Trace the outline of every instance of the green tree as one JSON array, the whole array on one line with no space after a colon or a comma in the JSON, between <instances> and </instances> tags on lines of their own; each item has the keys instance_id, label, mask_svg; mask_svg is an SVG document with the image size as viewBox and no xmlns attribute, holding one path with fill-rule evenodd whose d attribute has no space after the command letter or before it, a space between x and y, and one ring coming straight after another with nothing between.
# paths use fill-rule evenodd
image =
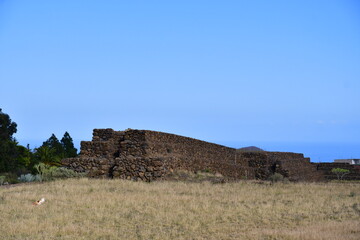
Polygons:
<instances>
[{"instance_id":1,"label":"green tree","mask_svg":"<svg viewBox=\"0 0 360 240\"><path fill-rule=\"evenodd\" d=\"M49 164L47 165L57 166L61 165L60 160L61 162L61 157L57 155L56 156L56 152L54 148L51 148L47 146L44 145L40 147L35 149L35 153L34 154L37 162L42 163Z\"/></svg>"},{"instance_id":2,"label":"green tree","mask_svg":"<svg viewBox=\"0 0 360 240\"><path fill-rule=\"evenodd\" d=\"M74 146L73 141L69 133L67 132L66 131L63 137L60 142L55 135L56 134L52 134L50 138L43 142L42 146L36 149L35 150L35 155L36 163L40 163L41 162L49 165L53 165L57 166L61 165L61 159L69 157L75 157L77 154L77 150Z\"/></svg>"},{"instance_id":3,"label":"green tree","mask_svg":"<svg viewBox=\"0 0 360 240\"><path fill-rule=\"evenodd\" d=\"M65 154L63 146L55 135L56 134L52 134L50 138L44 142L42 146L47 147L50 149L52 149L54 155L59 157L62 158L63 158Z\"/></svg>"},{"instance_id":4,"label":"green tree","mask_svg":"<svg viewBox=\"0 0 360 240\"><path fill-rule=\"evenodd\" d=\"M26 147L19 145L17 146L18 158L18 163L23 166L27 168L30 166L32 159L32 154L33 156L28 144L27 147Z\"/></svg>"},{"instance_id":5,"label":"green tree","mask_svg":"<svg viewBox=\"0 0 360 240\"><path fill-rule=\"evenodd\" d=\"M17 156L18 155L17 150L17 143L15 139L13 138L13 134L16 133L17 129L17 124L11 120L11 119L8 114L3 113L1 107L0 109L0 172L6 172L13 171L18 167Z\"/></svg>"},{"instance_id":6,"label":"green tree","mask_svg":"<svg viewBox=\"0 0 360 240\"><path fill-rule=\"evenodd\" d=\"M338 168L334 168L330 171L333 173L337 175L338 180L342 180L344 176L350 173L350 171L346 169Z\"/></svg>"},{"instance_id":7,"label":"green tree","mask_svg":"<svg viewBox=\"0 0 360 240\"><path fill-rule=\"evenodd\" d=\"M65 133L62 139L61 138L61 143L65 153L65 156L63 157L70 158L68 157L73 157L77 156L77 149L74 147L73 140L68 132L65 132Z\"/></svg>"},{"instance_id":8,"label":"green tree","mask_svg":"<svg viewBox=\"0 0 360 240\"><path fill-rule=\"evenodd\" d=\"M1 107L0 109L0 139L1 141L10 140L14 140L12 136L14 134L17 132L17 124L14 122L12 122L8 114L3 113Z\"/></svg>"}]
</instances>

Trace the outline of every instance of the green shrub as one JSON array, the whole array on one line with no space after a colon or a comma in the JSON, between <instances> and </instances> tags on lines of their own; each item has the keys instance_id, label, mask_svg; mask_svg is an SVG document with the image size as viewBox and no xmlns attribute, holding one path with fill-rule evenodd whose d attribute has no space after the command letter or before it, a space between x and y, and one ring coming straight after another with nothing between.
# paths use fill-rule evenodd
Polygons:
<instances>
[{"instance_id":1,"label":"green shrub","mask_svg":"<svg viewBox=\"0 0 360 240\"><path fill-rule=\"evenodd\" d=\"M344 176L350 173L350 171L346 169L338 168L334 168L330 171L335 174L336 174L336 175L338 179L338 180L342 180Z\"/></svg>"},{"instance_id":2,"label":"green shrub","mask_svg":"<svg viewBox=\"0 0 360 240\"><path fill-rule=\"evenodd\" d=\"M282 182L286 184L289 184L290 182L291 181L287 178L284 178Z\"/></svg>"},{"instance_id":3,"label":"green shrub","mask_svg":"<svg viewBox=\"0 0 360 240\"><path fill-rule=\"evenodd\" d=\"M27 174L23 174L17 179L21 182L38 182L42 181L41 176L37 174L38 175L34 175L29 173Z\"/></svg>"},{"instance_id":4,"label":"green shrub","mask_svg":"<svg viewBox=\"0 0 360 240\"><path fill-rule=\"evenodd\" d=\"M6 176L0 176L0 185L3 185L5 182Z\"/></svg>"},{"instance_id":5,"label":"green shrub","mask_svg":"<svg viewBox=\"0 0 360 240\"><path fill-rule=\"evenodd\" d=\"M10 172L6 172L8 173L2 173L1 175L5 177L7 183L12 184L14 184L19 183L18 176L19 175L15 175L17 174ZM5 179L4 182L5 184Z\"/></svg>"},{"instance_id":6,"label":"green shrub","mask_svg":"<svg viewBox=\"0 0 360 240\"><path fill-rule=\"evenodd\" d=\"M85 173L80 173L73 171L73 170L62 167L59 167L54 170L52 174L54 175L51 175L55 178L74 178L83 177L87 174Z\"/></svg>"},{"instance_id":7,"label":"green shrub","mask_svg":"<svg viewBox=\"0 0 360 240\"><path fill-rule=\"evenodd\" d=\"M275 173L269 177L268 180L270 180L272 182L280 182L284 181L284 179L283 175L282 175L278 173Z\"/></svg>"},{"instance_id":8,"label":"green shrub","mask_svg":"<svg viewBox=\"0 0 360 240\"><path fill-rule=\"evenodd\" d=\"M42 163L35 165L35 168L38 173L41 177L42 181L49 181L61 178L70 178L83 177L87 174L85 173L78 173L70 169L69 169L62 167L50 166L43 163Z\"/></svg>"},{"instance_id":9,"label":"green shrub","mask_svg":"<svg viewBox=\"0 0 360 240\"><path fill-rule=\"evenodd\" d=\"M356 193L352 191L351 191L349 195L349 197L355 197L356 195Z\"/></svg>"},{"instance_id":10,"label":"green shrub","mask_svg":"<svg viewBox=\"0 0 360 240\"><path fill-rule=\"evenodd\" d=\"M57 167L53 166L49 166L49 165L42 163L40 163L34 166L34 167L39 175L41 176L42 181L48 181L53 180L53 176L52 178L53 173Z\"/></svg>"}]
</instances>

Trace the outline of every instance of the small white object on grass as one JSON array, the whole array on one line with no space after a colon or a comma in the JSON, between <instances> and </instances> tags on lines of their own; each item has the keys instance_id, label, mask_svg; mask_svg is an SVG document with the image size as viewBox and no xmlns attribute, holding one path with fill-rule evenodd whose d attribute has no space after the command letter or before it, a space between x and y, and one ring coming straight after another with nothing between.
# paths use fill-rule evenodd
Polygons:
<instances>
[{"instance_id":1,"label":"small white object on grass","mask_svg":"<svg viewBox=\"0 0 360 240\"><path fill-rule=\"evenodd\" d=\"M45 198L41 198L41 199L33 203L33 205L40 205L45 202Z\"/></svg>"}]
</instances>

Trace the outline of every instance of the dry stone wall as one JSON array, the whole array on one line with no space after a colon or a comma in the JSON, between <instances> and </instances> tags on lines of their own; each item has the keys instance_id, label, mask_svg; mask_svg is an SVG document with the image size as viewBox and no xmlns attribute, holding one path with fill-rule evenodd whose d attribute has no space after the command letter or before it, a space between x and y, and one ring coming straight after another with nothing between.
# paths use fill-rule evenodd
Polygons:
<instances>
[{"instance_id":1,"label":"dry stone wall","mask_svg":"<svg viewBox=\"0 0 360 240\"><path fill-rule=\"evenodd\" d=\"M151 131L144 131L147 144L146 152L147 156L156 157L160 157L163 161L168 171L172 171L178 169L182 169L195 172L205 170L212 172L218 172L227 177L236 178L246 177L247 172L249 171L247 162L242 162L242 159L238 159L236 149L231 148L191 138L159 132Z\"/></svg>"},{"instance_id":2,"label":"dry stone wall","mask_svg":"<svg viewBox=\"0 0 360 240\"><path fill-rule=\"evenodd\" d=\"M150 181L161 178L174 171L181 169L195 172L204 170L219 173L226 177L234 179L266 179L271 175L277 172L295 181L302 181L307 180L312 181L321 180L322 174L302 154L278 152L240 152L235 149L195 139L167 133L144 130L135 130L115 131L111 129L94 129L92 141L81 142L81 151L79 157L62 160L63 165L79 172L88 172L91 177L106 177Z\"/></svg>"},{"instance_id":3,"label":"dry stone wall","mask_svg":"<svg viewBox=\"0 0 360 240\"><path fill-rule=\"evenodd\" d=\"M298 153L282 152L277 152L258 151L254 152L238 152L238 159L242 159L242 162L248 163L250 176L251 179L268 179L273 173L278 173L282 175L292 181L318 181L322 179L322 173L318 172L310 162L310 158L304 158L303 154Z\"/></svg>"},{"instance_id":4,"label":"dry stone wall","mask_svg":"<svg viewBox=\"0 0 360 240\"><path fill-rule=\"evenodd\" d=\"M343 180L360 180L360 166L358 165L351 165L348 163L338 163L332 162L334 163L313 163L317 170L322 172L326 180L333 180L337 179L337 175L336 174L331 172L332 169L337 168L345 169L349 170L349 174L347 174L343 176Z\"/></svg>"}]
</instances>

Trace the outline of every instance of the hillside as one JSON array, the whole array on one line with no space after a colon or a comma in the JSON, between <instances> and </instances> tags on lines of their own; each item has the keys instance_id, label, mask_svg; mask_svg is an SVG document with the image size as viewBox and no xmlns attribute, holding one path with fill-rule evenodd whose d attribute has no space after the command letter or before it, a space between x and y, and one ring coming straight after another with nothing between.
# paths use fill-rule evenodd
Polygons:
<instances>
[{"instance_id":1,"label":"hillside","mask_svg":"<svg viewBox=\"0 0 360 240\"><path fill-rule=\"evenodd\" d=\"M264 151L263 149L253 146L248 146L250 147L245 147L237 149L237 151L246 152L251 152Z\"/></svg>"}]
</instances>

